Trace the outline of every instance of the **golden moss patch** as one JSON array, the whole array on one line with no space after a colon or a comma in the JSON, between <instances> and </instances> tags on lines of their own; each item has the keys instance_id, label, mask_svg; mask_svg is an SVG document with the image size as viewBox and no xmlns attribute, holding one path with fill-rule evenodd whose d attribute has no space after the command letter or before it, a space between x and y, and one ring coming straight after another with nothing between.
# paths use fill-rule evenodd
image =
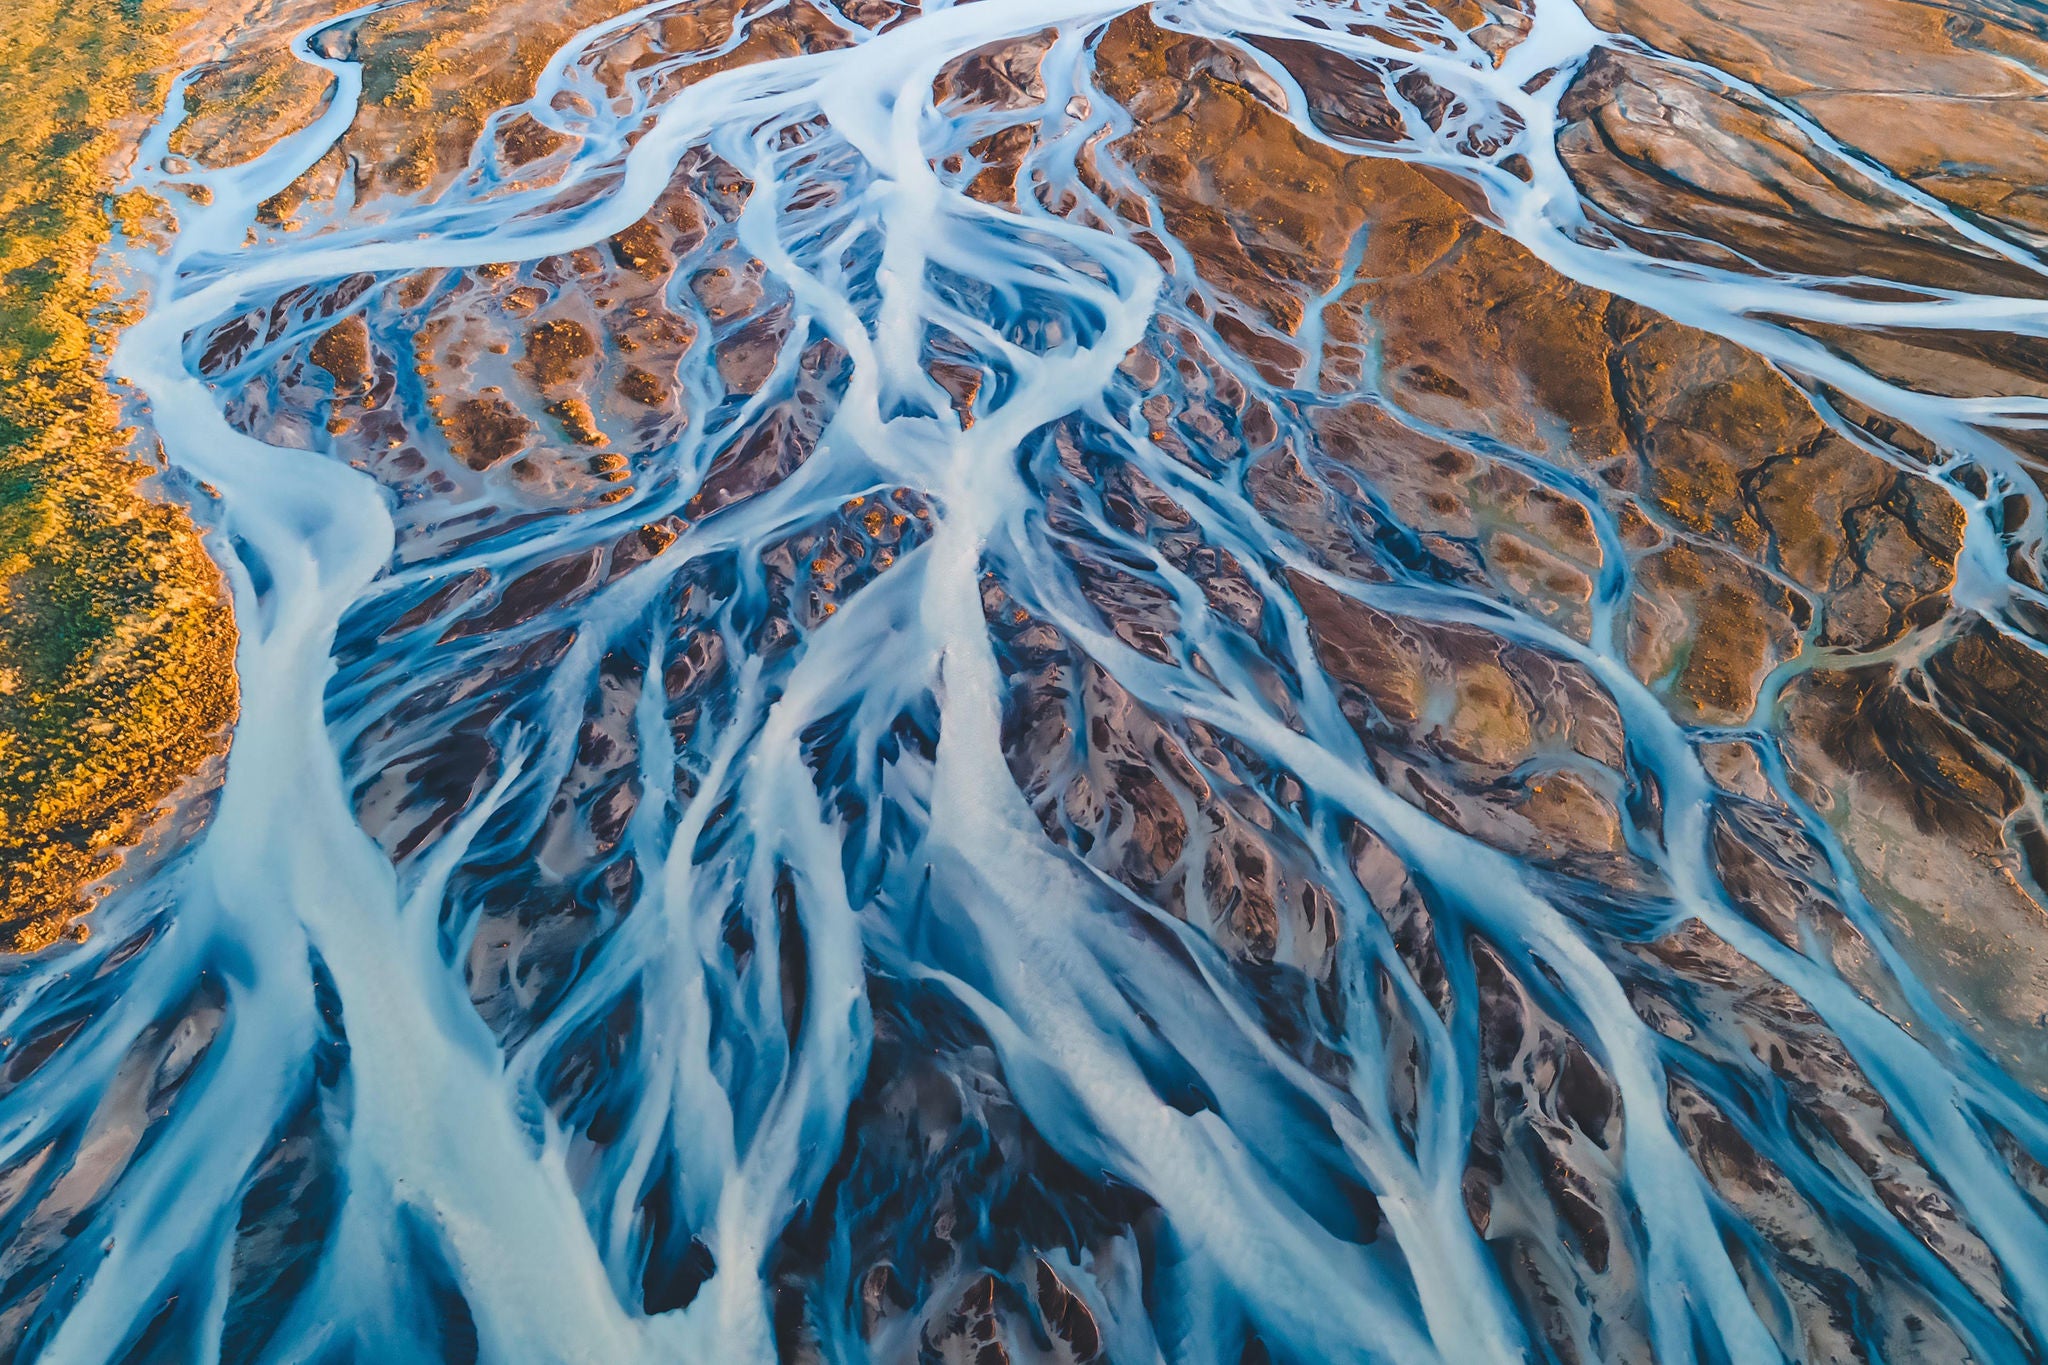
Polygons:
<instances>
[{"instance_id":1,"label":"golden moss patch","mask_svg":"<svg viewBox=\"0 0 2048 1365\"><path fill-rule=\"evenodd\" d=\"M137 486L149 469L134 458L109 396L95 345L95 310L105 302L93 269L109 234L106 167L138 115L161 98L174 21L160 0L11 0L0 8L0 319L0 946L24 949L50 944L78 908L81 886L110 868L119 844L139 833L147 813L215 750L235 708L231 622L214 570L183 510L142 497Z\"/></svg>"}]
</instances>

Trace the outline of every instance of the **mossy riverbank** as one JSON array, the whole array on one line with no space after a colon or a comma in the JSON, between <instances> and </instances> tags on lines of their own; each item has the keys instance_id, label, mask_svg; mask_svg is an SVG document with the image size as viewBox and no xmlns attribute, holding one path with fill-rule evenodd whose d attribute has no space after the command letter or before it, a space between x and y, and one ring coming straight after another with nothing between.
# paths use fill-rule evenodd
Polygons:
<instances>
[{"instance_id":1,"label":"mossy riverbank","mask_svg":"<svg viewBox=\"0 0 2048 1365\"><path fill-rule=\"evenodd\" d=\"M155 0L12 0L0 9L0 947L31 949L52 943L81 906L80 889L112 867L118 847L142 833L151 810L220 748L236 707L232 620L217 575L185 510L144 494L150 468L136 434L122 428L97 343L113 320L95 268L110 235L109 177L123 141L162 97L177 44L177 13Z\"/></svg>"}]
</instances>

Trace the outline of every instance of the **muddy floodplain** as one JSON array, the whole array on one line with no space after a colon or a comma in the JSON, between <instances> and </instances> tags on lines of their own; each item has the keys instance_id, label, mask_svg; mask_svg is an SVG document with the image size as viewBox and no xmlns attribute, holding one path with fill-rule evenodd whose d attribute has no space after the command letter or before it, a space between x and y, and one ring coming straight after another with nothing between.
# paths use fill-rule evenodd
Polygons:
<instances>
[{"instance_id":1,"label":"muddy floodplain","mask_svg":"<svg viewBox=\"0 0 2048 1365\"><path fill-rule=\"evenodd\" d=\"M2048 591L2043 582L2048 439L2048 19L2000 0L1858 0L1821 9L1720 0L976 0L281 8L255 14L177 81L131 172L162 228L122 258L142 286L112 359L198 509L235 600L241 713L219 789L169 848L110 882L87 939L0 968L0 1359L103 1361L1485 1362L2029 1362L2048 1350Z\"/></svg>"}]
</instances>

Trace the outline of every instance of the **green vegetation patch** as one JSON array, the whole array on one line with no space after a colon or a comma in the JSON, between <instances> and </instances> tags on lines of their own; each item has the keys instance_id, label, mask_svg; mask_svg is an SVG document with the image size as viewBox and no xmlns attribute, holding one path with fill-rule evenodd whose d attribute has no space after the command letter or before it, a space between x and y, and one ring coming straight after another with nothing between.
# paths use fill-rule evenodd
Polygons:
<instances>
[{"instance_id":1,"label":"green vegetation patch","mask_svg":"<svg viewBox=\"0 0 2048 1365\"><path fill-rule=\"evenodd\" d=\"M0 947L31 949L53 941L80 906L79 889L112 866L117 848L140 833L154 807L217 750L237 703L231 659L233 628L217 577L184 510L143 497L138 485L150 470L135 458L106 387L95 331L111 322L93 268L110 235L107 168L126 134L162 99L174 50L172 12L159 0L10 0L0 7Z\"/></svg>"}]
</instances>

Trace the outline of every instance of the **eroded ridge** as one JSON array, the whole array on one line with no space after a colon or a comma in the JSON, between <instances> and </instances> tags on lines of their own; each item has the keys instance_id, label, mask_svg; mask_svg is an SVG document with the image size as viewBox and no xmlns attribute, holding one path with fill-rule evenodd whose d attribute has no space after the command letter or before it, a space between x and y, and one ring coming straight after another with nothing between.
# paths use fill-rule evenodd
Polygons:
<instances>
[{"instance_id":1,"label":"eroded ridge","mask_svg":"<svg viewBox=\"0 0 2048 1365\"><path fill-rule=\"evenodd\" d=\"M2040 1099L2042 800L2041 260L1996 193L1912 178L1847 143L1771 81L1590 22L1573 4L978 2L924 9L862 4L646 5L594 23L535 66L533 93L385 176L361 158L390 127L358 115L383 8L302 33L294 56L328 88L307 124L246 161L144 170L182 220L120 354L178 467L218 492L243 641L243 713L217 815L190 853L113 906L91 943L13 970L0 1075L0 1336L21 1359L78 1360L2029 1361L2048 1339L2048 1119ZM1956 48L2031 74L2031 48L1978 31ZM143 163L199 151L171 114Z\"/></svg>"}]
</instances>

